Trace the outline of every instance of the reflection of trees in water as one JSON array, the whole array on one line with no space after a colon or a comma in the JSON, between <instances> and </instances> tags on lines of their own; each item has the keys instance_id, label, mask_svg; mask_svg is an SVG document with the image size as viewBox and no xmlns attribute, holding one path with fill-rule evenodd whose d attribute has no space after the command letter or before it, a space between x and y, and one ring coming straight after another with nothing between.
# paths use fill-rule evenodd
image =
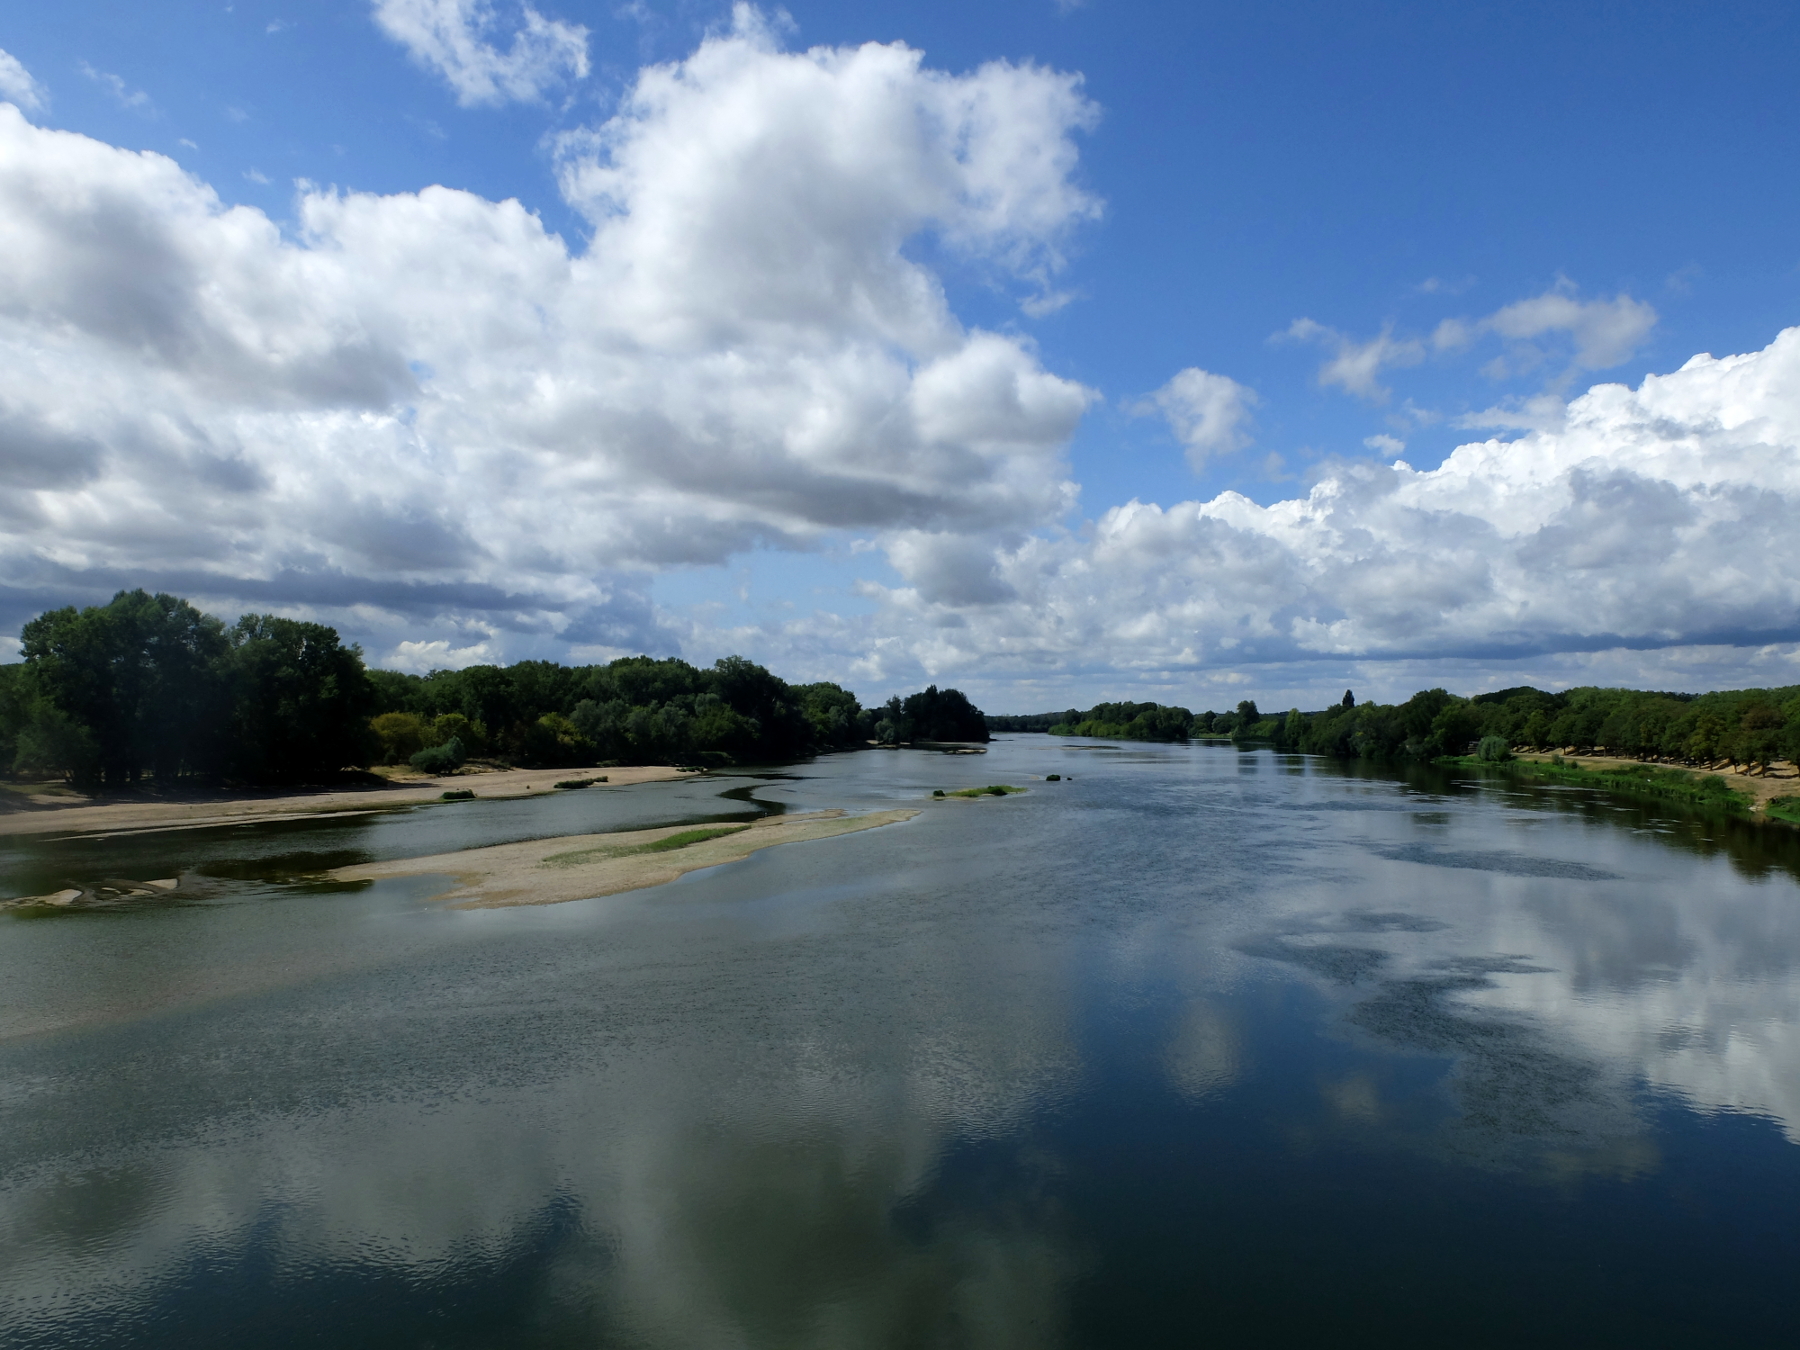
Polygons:
<instances>
[{"instance_id":1,"label":"reflection of trees in water","mask_svg":"<svg viewBox=\"0 0 1800 1350\"><path fill-rule=\"evenodd\" d=\"M1502 793L1524 806L1582 819L1609 829L1631 829L1657 836L1672 847L1704 857L1723 857L1744 877L1758 879L1778 874L1800 881L1800 830L1783 824L1753 821L1666 798L1637 798L1627 794L1512 778L1478 781L1466 770L1449 770L1428 764L1379 764L1337 761L1309 757L1304 760L1308 773L1376 784L1402 783L1410 790L1438 798Z\"/></svg>"}]
</instances>

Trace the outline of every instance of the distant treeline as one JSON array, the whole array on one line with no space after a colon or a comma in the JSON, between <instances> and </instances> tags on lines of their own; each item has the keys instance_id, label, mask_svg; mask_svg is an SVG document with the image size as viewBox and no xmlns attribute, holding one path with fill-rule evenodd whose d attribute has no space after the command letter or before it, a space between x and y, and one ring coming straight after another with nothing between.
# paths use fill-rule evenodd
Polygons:
<instances>
[{"instance_id":1,"label":"distant treeline","mask_svg":"<svg viewBox=\"0 0 1800 1350\"><path fill-rule=\"evenodd\" d=\"M1343 758L1424 759L1468 753L1492 737L1504 742L1506 749L1570 750L1687 764L1739 763L1765 766L1775 760L1800 761L1800 686L1690 694L1583 687L1556 694L1525 686L1464 698L1440 689L1425 690L1398 705L1358 704L1348 690L1339 705L1318 711L1266 715L1249 699L1231 712L1191 714L1184 708L1146 703L1101 704L1090 710L988 718L991 729L1157 741L1209 736L1270 743L1281 749Z\"/></svg>"},{"instance_id":2,"label":"distant treeline","mask_svg":"<svg viewBox=\"0 0 1800 1350\"><path fill-rule=\"evenodd\" d=\"M249 614L230 626L176 596L122 591L108 605L50 611L24 625L22 663L0 666L0 769L24 776L61 776L84 787L191 781L293 782L325 780L347 769L406 762L439 773L479 757L530 767L570 767L601 763L778 761L875 742L987 740L984 716L958 690L933 687L877 708L863 708L854 694L833 683L792 685L743 657L727 657L702 670L680 660L632 656L603 665L569 667L540 660L418 675L366 668L360 652L326 625Z\"/></svg>"},{"instance_id":3,"label":"distant treeline","mask_svg":"<svg viewBox=\"0 0 1800 1350\"><path fill-rule=\"evenodd\" d=\"M1071 710L1062 721L1050 728L1051 734L1086 736L1162 742L1185 740L1193 732L1195 717L1187 708L1150 703L1104 703L1078 715Z\"/></svg>"},{"instance_id":4,"label":"distant treeline","mask_svg":"<svg viewBox=\"0 0 1800 1350\"><path fill-rule=\"evenodd\" d=\"M1073 708L1060 712L1017 715L987 715L986 722L988 729L995 732L1021 732L1167 742L1185 740L1195 733L1196 717L1186 708L1148 703L1103 703L1084 712Z\"/></svg>"},{"instance_id":5,"label":"distant treeline","mask_svg":"<svg viewBox=\"0 0 1800 1350\"><path fill-rule=\"evenodd\" d=\"M1800 686L1715 692L1697 695L1585 687L1554 694L1524 686L1464 699L1437 688L1417 693L1404 704L1345 706L1310 714L1292 711L1283 716L1258 719L1241 734L1267 739L1283 749L1359 758L1426 758L1467 753L1486 738L1500 738L1509 749L1563 749L1685 764L1736 763L1758 765L1800 757Z\"/></svg>"}]
</instances>

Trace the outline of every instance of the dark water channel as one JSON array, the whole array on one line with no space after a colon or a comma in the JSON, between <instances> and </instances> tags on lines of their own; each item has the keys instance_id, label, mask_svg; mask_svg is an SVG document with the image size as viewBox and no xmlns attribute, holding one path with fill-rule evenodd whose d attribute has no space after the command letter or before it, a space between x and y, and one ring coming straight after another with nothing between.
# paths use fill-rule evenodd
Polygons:
<instances>
[{"instance_id":1,"label":"dark water channel","mask_svg":"<svg viewBox=\"0 0 1800 1350\"><path fill-rule=\"evenodd\" d=\"M8 845L0 851L0 898L108 878L181 878L175 896L96 912L0 913L0 1343L8 1347L508 1347L1789 1346L1800 1311L1800 835L1608 801L1579 790L1353 772L1325 762L1214 747L1115 747L1016 736L979 759L909 752L838 756L778 773L320 821ZM554 907L461 913L430 905L418 879L346 889L308 879L327 866L519 839L840 806L856 810L924 804L910 824L775 850L647 892ZM929 790L993 782L1030 785L1024 796L928 804Z\"/></svg>"}]
</instances>

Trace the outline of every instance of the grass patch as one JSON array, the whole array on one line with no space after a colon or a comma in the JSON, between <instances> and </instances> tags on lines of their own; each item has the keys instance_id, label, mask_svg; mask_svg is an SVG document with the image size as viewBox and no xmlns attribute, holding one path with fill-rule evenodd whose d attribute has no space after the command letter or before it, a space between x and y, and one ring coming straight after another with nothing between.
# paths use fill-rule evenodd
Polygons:
<instances>
[{"instance_id":1,"label":"grass patch","mask_svg":"<svg viewBox=\"0 0 1800 1350\"><path fill-rule=\"evenodd\" d=\"M980 787L958 790L943 794L949 797L974 798L985 796L1001 796L1022 793L1028 789L1009 785L990 785L985 787Z\"/></svg>"},{"instance_id":2,"label":"grass patch","mask_svg":"<svg viewBox=\"0 0 1800 1350\"><path fill-rule=\"evenodd\" d=\"M615 858L675 851L688 846L737 833L749 828L748 824L714 827L705 827L681 831L656 841L633 845L611 845L556 854L544 859L543 866L568 867Z\"/></svg>"},{"instance_id":3,"label":"grass patch","mask_svg":"<svg viewBox=\"0 0 1800 1350\"><path fill-rule=\"evenodd\" d=\"M1800 796L1783 796L1769 800L1765 807L1766 814L1773 818L1792 824L1800 825Z\"/></svg>"},{"instance_id":4,"label":"grass patch","mask_svg":"<svg viewBox=\"0 0 1800 1350\"><path fill-rule=\"evenodd\" d=\"M463 789L446 791L441 794L441 800L452 801L473 800L476 795L473 790Z\"/></svg>"},{"instance_id":5,"label":"grass patch","mask_svg":"<svg viewBox=\"0 0 1800 1350\"><path fill-rule=\"evenodd\" d=\"M1444 764L1478 769L1500 776L1530 780L1555 782L1606 790L1626 795L1649 796L1677 800L1742 816L1749 815L1754 800L1747 794L1732 789L1719 775L1697 775L1689 771L1647 764L1618 768L1589 769L1559 760L1543 761L1512 760L1503 762L1483 761L1469 755L1437 761Z\"/></svg>"},{"instance_id":6,"label":"grass patch","mask_svg":"<svg viewBox=\"0 0 1800 1350\"><path fill-rule=\"evenodd\" d=\"M553 787L557 789L568 790L584 789L596 783L605 783L609 779L604 775L594 777L559 781L554 783Z\"/></svg>"}]
</instances>

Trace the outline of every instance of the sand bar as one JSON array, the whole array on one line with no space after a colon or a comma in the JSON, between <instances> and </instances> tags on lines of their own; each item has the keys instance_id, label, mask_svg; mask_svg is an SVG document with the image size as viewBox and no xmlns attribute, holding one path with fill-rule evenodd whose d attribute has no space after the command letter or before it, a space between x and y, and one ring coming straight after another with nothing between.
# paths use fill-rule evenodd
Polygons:
<instances>
[{"instance_id":1,"label":"sand bar","mask_svg":"<svg viewBox=\"0 0 1800 1350\"><path fill-rule=\"evenodd\" d=\"M688 872L732 862L771 846L832 837L901 822L920 814L917 809L896 809L850 817L840 810L765 818L745 827L715 827L731 831L665 852L639 852L646 846L707 827L680 826L629 832L572 836L501 845L418 858L348 866L326 874L337 881L357 881L403 876L444 874L446 889L433 898L462 909L551 904L603 896L664 884Z\"/></svg>"},{"instance_id":2,"label":"sand bar","mask_svg":"<svg viewBox=\"0 0 1800 1350\"><path fill-rule=\"evenodd\" d=\"M440 777L407 777L348 788L197 793L192 796L95 801L72 794L68 796L5 794L18 809L0 811L0 836L50 834L92 835L189 828L366 812L438 801L445 790L469 790L478 798L500 798L552 793L557 781L605 774L608 787L699 776L668 766L635 766L590 770L509 770Z\"/></svg>"}]
</instances>

